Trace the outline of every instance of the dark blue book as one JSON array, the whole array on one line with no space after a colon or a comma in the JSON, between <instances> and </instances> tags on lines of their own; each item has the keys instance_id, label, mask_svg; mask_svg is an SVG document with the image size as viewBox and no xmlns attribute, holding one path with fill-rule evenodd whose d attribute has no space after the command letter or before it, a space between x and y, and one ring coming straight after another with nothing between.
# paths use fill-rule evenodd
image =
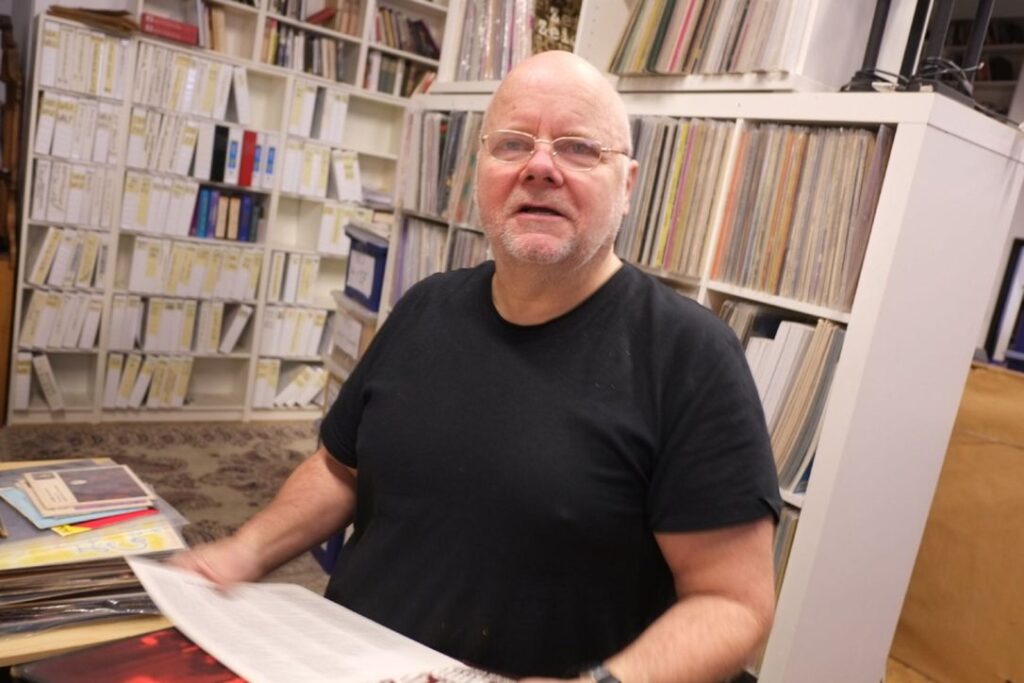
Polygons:
<instances>
[{"instance_id":1,"label":"dark blue book","mask_svg":"<svg viewBox=\"0 0 1024 683\"><path fill-rule=\"evenodd\" d=\"M217 223L220 192L215 189L208 189L209 202L208 204L207 219L202 233L197 236L201 237L214 237Z\"/></svg>"},{"instance_id":2,"label":"dark blue book","mask_svg":"<svg viewBox=\"0 0 1024 683\"><path fill-rule=\"evenodd\" d=\"M204 237L206 233L206 229L209 209L209 194L210 190L207 188L201 188L199 193L194 221L194 227L191 234L196 237Z\"/></svg>"},{"instance_id":3,"label":"dark blue book","mask_svg":"<svg viewBox=\"0 0 1024 683\"><path fill-rule=\"evenodd\" d=\"M252 241L250 235L252 231L253 209L253 199L251 195L243 194L241 197L241 204L238 225L238 232L237 237L238 241L243 241L247 242Z\"/></svg>"},{"instance_id":4,"label":"dark blue book","mask_svg":"<svg viewBox=\"0 0 1024 683\"><path fill-rule=\"evenodd\" d=\"M253 180L252 184L257 187L260 187L262 183L261 170L262 149L263 145L259 144L260 136L257 136L257 143L255 146L253 156L253 164L252 168Z\"/></svg>"}]
</instances>

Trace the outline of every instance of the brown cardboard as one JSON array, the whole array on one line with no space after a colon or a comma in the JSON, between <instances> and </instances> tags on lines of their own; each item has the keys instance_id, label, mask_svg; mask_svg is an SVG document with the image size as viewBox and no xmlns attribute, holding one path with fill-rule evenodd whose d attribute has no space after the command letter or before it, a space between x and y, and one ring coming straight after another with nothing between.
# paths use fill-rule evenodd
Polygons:
<instances>
[{"instance_id":1,"label":"brown cardboard","mask_svg":"<svg viewBox=\"0 0 1024 683\"><path fill-rule=\"evenodd\" d=\"M940 683L1024 681L1024 374L978 365L971 369L893 643L892 656Z\"/></svg>"}]
</instances>

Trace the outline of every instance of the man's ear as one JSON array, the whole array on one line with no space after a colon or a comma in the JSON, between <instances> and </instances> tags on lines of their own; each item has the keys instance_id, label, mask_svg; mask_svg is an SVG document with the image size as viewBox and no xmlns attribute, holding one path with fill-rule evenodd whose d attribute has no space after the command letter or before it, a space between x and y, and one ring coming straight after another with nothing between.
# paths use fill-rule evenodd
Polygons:
<instances>
[{"instance_id":1,"label":"man's ear","mask_svg":"<svg viewBox=\"0 0 1024 683\"><path fill-rule=\"evenodd\" d=\"M631 202L631 197L638 175L639 163L634 159L630 159L628 163L626 178L626 189L625 187L626 199L624 206L623 215L628 214Z\"/></svg>"}]
</instances>

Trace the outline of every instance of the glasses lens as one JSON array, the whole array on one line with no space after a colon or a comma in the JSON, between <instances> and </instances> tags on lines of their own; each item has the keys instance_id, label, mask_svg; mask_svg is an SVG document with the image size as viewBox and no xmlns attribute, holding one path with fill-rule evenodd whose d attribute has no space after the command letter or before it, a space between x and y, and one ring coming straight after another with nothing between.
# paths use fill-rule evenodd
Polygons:
<instances>
[{"instance_id":1,"label":"glasses lens","mask_svg":"<svg viewBox=\"0 0 1024 683\"><path fill-rule=\"evenodd\" d=\"M570 168L585 170L593 168L600 162L602 154L602 145L598 141L584 138L564 137L553 141L553 149L559 161Z\"/></svg>"},{"instance_id":2,"label":"glasses lens","mask_svg":"<svg viewBox=\"0 0 1024 683\"><path fill-rule=\"evenodd\" d=\"M512 131L498 131L487 135L487 141L488 149L491 155L498 160L512 162L524 160L532 154L535 144L533 136Z\"/></svg>"}]
</instances>

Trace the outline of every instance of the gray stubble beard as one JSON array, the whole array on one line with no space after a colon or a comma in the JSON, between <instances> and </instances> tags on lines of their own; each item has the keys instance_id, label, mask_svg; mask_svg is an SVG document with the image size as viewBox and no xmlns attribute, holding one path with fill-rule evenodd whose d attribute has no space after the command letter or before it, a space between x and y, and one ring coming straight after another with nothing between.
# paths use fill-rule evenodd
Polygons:
<instances>
[{"instance_id":1,"label":"gray stubble beard","mask_svg":"<svg viewBox=\"0 0 1024 683\"><path fill-rule=\"evenodd\" d=\"M481 223L489 240L499 239L505 252L517 260L538 265L552 265L564 262L576 254L575 262L572 266L574 270L586 266L603 247L613 245L622 223L626 200L625 192L620 189L617 199L610 208L608 214L601 222L612 227L608 229L605 237L588 245L584 254L577 254L581 241L579 232L573 235L556 251L542 254L526 253L516 242L519 236L514 234L506 225L498 225L498 219L487 214L477 205ZM477 201L476 192L473 201Z\"/></svg>"}]
</instances>

